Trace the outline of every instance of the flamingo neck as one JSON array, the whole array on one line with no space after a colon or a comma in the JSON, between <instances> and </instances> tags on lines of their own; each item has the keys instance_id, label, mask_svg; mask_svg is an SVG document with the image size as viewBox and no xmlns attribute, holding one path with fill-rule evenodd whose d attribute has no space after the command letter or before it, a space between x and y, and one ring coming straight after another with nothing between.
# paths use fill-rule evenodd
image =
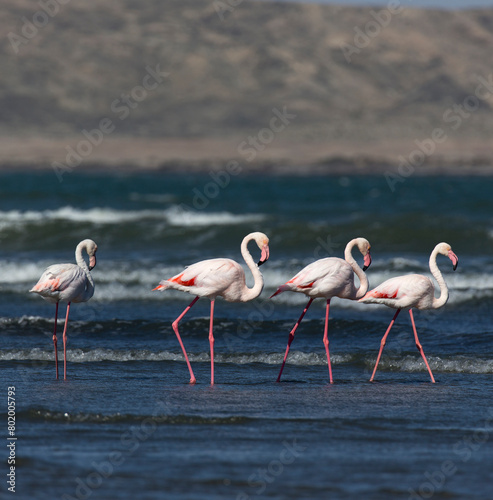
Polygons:
<instances>
[{"instance_id":1,"label":"flamingo neck","mask_svg":"<svg viewBox=\"0 0 493 500\"><path fill-rule=\"evenodd\" d=\"M258 265L254 262L253 258L248 250L248 243L255 238L248 236L243 239L241 246L241 253L245 262L252 273L254 280L254 284L252 288L249 288L245 285L241 295L241 301L244 302L251 300L259 296L263 289L264 284L263 277L259 269Z\"/></svg>"},{"instance_id":2,"label":"flamingo neck","mask_svg":"<svg viewBox=\"0 0 493 500\"><path fill-rule=\"evenodd\" d=\"M75 255L77 265L83 270L86 276L88 282L88 286L86 290L86 295L92 297L94 290L94 281L90 272L89 268L82 255L82 250L86 250L87 248L83 241L77 245Z\"/></svg>"},{"instance_id":3,"label":"flamingo neck","mask_svg":"<svg viewBox=\"0 0 493 500\"><path fill-rule=\"evenodd\" d=\"M429 267L431 272L438 284L440 289L440 295L438 298L434 297L433 298L432 308L439 308L446 304L448 300L449 296L448 288L442 275L437 265L436 260L438 253L436 248L432 253L429 260Z\"/></svg>"},{"instance_id":4,"label":"flamingo neck","mask_svg":"<svg viewBox=\"0 0 493 500\"><path fill-rule=\"evenodd\" d=\"M356 290L354 299L356 300L362 298L366 293L368 291L369 283L365 273L355 260L352 255L352 250L357 244L357 239L353 239L346 246L344 255L346 261L350 265L354 272L360 280L360 286Z\"/></svg>"}]
</instances>

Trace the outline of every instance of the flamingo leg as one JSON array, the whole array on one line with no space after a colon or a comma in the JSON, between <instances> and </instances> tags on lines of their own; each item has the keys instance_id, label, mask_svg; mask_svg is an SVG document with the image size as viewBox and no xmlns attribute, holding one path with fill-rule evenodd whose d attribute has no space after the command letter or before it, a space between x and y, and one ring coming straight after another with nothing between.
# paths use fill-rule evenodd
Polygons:
<instances>
[{"instance_id":1,"label":"flamingo leg","mask_svg":"<svg viewBox=\"0 0 493 500\"><path fill-rule=\"evenodd\" d=\"M67 334L66 336L68 322L70 306L70 302L68 302L67 306L66 317L63 334L64 357L64 380L66 380L66 352Z\"/></svg>"},{"instance_id":2,"label":"flamingo leg","mask_svg":"<svg viewBox=\"0 0 493 500\"><path fill-rule=\"evenodd\" d=\"M325 324L323 341L325 348L327 357L330 383L333 384L332 372L331 365L329 350L328 330L329 312L330 303L330 299L327 299L326 311Z\"/></svg>"},{"instance_id":3,"label":"flamingo leg","mask_svg":"<svg viewBox=\"0 0 493 500\"><path fill-rule=\"evenodd\" d=\"M53 337L54 350L55 354L56 375L56 379L58 380L59 376L58 369L58 365L57 344L57 338L56 334L57 330L57 324L58 312L59 302L56 302L55 323Z\"/></svg>"},{"instance_id":4,"label":"flamingo leg","mask_svg":"<svg viewBox=\"0 0 493 500\"><path fill-rule=\"evenodd\" d=\"M283 362L276 382L280 382L281 377L291 344L294 338L295 332L302 320L307 311L314 299L312 298L311 297L309 301L298 320L289 334L288 342Z\"/></svg>"},{"instance_id":5,"label":"flamingo leg","mask_svg":"<svg viewBox=\"0 0 493 500\"><path fill-rule=\"evenodd\" d=\"M210 320L209 335L210 350L211 366L211 385L214 385L214 348L213 325L214 305L215 301L211 300Z\"/></svg>"},{"instance_id":6,"label":"flamingo leg","mask_svg":"<svg viewBox=\"0 0 493 500\"><path fill-rule=\"evenodd\" d=\"M435 380L424 353L422 346L419 341L417 333L413 316L412 309L410 309L409 312L412 324L415 339L416 343L416 346L422 357L428 370L432 383L435 383Z\"/></svg>"},{"instance_id":7,"label":"flamingo leg","mask_svg":"<svg viewBox=\"0 0 493 500\"><path fill-rule=\"evenodd\" d=\"M386 339L397 317L401 310L402 309L397 309L397 310L390 324L381 341L379 353L376 362L372 375L369 382L373 381L381 356L384 347L386 342Z\"/></svg>"},{"instance_id":8,"label":"flamingo leg","mask_svg":"<svg viewBox=\"0 0 493 500\"><path fill-rule=\"evenodd\" d=\"M193 300L176 320L172 324L173 329L177 337L185 358L190 374L190 384L196 384L196 379L193 373L187 354L179 333L178 328L178 324L180 321L197 301L199 299L199 295L193 299Z\"/></svg>"}]
</instances>

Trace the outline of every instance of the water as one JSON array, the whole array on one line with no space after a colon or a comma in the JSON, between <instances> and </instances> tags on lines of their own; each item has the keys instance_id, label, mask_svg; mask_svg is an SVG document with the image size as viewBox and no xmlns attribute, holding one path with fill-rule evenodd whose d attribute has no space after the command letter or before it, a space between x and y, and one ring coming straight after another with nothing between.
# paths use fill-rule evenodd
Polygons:
<instances>
[{"instance_id":1,"label":"water","mask_svg":"<svg viewBox=\"0 0 493 500\"><path fill-rule=\"evenodd\" d=\"M16 386L16 498L167 499L342 499L491 498L493 362L493 254L493 178L409 178L392 193L383 177L307 177L233 176L226 187L215 186L209 175L66 174L62 183L52 173L0 174L0 375L2 391ZM300 294L285 293L268 300L277 287L317 257L342 256L347 241L359 235L371 241L373 262L367 274L373 287L389 277L412 272L427 273L430 250L441 240L451 244L460 261L456 273L447 257L437 259L450 289L449 303L441 310L415 313L419 336L438 384L433 385L415 347L408 315L403 311L391 332L373 385L368 382L383 334L394 313L388 308L332 299L329 335L335 384L330 385L323 343L324 300L315 301L296 334L280 385L275 383L289 332L308 300ZM260 299L242 305L217 301L215 311L215 386L211 388L208 331L209 301L201 299L179 325L198 384L188 385L189 375L171 324L193 297L175 291L151 292L160 280L201 259L222 256L241 261L239 246L244 235L258 229L270 236L271 259L261 268L266 284ZM73 305L68 330L68 382L55 381L52 341L54 306L27 292L48 264L73 261L76 243L89 236L98 243L98 266L92 271L97 290L89 303ZM7 403L2 404L3 435L7 436ZM1 474L6 478L8 449L4 448Z\"/></svg>"}]
</instances>

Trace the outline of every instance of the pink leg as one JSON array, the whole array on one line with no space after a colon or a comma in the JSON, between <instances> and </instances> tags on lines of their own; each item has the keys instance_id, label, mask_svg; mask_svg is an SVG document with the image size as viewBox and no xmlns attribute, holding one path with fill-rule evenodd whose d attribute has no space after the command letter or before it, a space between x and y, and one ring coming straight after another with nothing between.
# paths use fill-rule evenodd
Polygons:
<instances>
[{"instance_id":1,"label":"pink leg","mask_svg":"<svg viewBox=\"0 0 493 500\"><path fill-rule=\"evenodd\" d=\"M402 309L398 309L395 314L390 324L381 341L380 349L372 375L369 381L373 381L380 359L382 352L386 342L386 339L397 317L401 310Z\"/></svg>"},{"instance_id":2,"label":"pink leg","mask_svg":"<svg viewBox=\"0 0 493 500\"><path fill-rule=\"evenodd\" d=\"M67 334L66 336L68 322L70 306L70 301L67 305L66 317L63 334L64 355L64 380L66 380L66 352Z\"/></svg>"},{"instance_id":3,"label":"pink leg","mask_svg":"<svg viewBox=\"0 0 493 500\"><path fill-rule=\"evenodd\" d=\"M428 363L421 345L419 341L417 333L413 316L412 309L410 309L409 312L413 328L414 336L415 336L416 346L420 353L424 361L430 375L432 383L435 383L435 380Z\"/></svg>"},{"instance_id":4,"label":"pink leg","mask_svg":"<svg viewBox=\"0 0 493 500\"><path fill-rule=\"evenodd\" d=\"M211 366L211 385L214 385L214 347L213 326L214 304L214 300L211 300L210 322L209 337L210 348Z\"/></svg>"},{"instance_id":5,"label":"pink leg","mask_svg":"<svg viewBox=\"0 0 493 500\"><path fill-rule=\"evenodd\" d=\"M308 303L304 309L300 317L293 328L289 335L288 342L283 362L276 382L280 382L281 377L291 344L294 338L295 332L311 304L314 299L312 298L311 297Z\"/></svg>"},{"instance_id":6,"label":"pink leg","mask_svg":"<svg viewBox=\"0 0 493 500\"><path fill-rule=\"evenodd\" d=\"M53 336L54 349L55 355L56 373L56 377L57 381L59 377L58 369L58 365L57 344L57 338L56 334L57 330L57 325L58 309L59 303L57 302L56 304L55 321L54 331Z\"/></svg>"},{"instance_id":7,"label":"pink leg","mask_svg":"<svg viewBox=\"0 0 493 500\"><path fill-rule=\"evenodd\" d=\"M173 329L177 337L185 358L190 374L190 384L195 384L196 380L191 367L187 354L179 333L178 328L178 324L180 321L191 308L195 304L199 298L197 295L193 300L176 320L172 324Z\"/></svg>"},{"instance_id":8,"label":"pink leg","mask_svg":"<svg viewBox=\"0 0 493 500\"><path fill-rule=\"evenodd\" d=\"M328 329L329 313L330 299L327 300L326 311L325 326L324 331L323 344L324 342L327 357L330 383L332 384L333 382L331 364L329 350Z\"/></svg>"}]
</instances>

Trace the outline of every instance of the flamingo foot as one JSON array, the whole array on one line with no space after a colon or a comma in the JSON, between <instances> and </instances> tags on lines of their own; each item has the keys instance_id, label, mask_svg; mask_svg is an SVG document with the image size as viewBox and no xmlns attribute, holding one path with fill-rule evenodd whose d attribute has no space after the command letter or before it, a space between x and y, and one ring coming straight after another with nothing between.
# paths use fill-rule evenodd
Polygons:
<instances>
[{"instance_id":1,"label":"flamingo foot","mask_svg":"<svg viewBox=\"0 0 493 500\"><path fill-rule=\"evenodd\" d=\"M189 384L193 385L196 384L196 378L194 377L193 376L190 380Z\"/></svg>"}]
</instances>

